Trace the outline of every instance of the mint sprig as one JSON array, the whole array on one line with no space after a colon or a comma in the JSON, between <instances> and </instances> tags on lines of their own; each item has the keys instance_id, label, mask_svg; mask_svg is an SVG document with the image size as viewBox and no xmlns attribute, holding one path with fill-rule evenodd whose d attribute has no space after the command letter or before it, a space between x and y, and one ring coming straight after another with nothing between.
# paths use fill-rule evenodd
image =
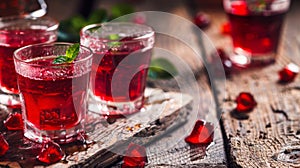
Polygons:
<instances>
[{"instance_id":1,"label":"mint sprig","mask_svg":"<svg viewBox=\"0 0 300 168\"><path fill-rule=\"evenodd\" d=\"M72 45L66 50L66 54L64 56L62 55L58 56L53 60L53 64L57 64L70 63L74 61L78 55L79 53L80 44L78 43L76 43Z\"/></svg>"}]
</instances>

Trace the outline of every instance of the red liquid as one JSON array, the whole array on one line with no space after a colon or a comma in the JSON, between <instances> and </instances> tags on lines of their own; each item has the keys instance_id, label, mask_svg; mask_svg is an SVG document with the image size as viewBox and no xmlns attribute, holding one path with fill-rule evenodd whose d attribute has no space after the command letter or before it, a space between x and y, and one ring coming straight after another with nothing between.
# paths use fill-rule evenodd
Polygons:
<instances>
[{"instance_id":1,"label":"red liquid","mask_svg":"<svg viewBox=\"0 0 300 168\"><path fill-rule=\"evenodd\" d=\"M89 73L86 73L80 76L76 77L72 77L72 69L68 72L70 77L60 77L54 80L52 76L48 77L46 72L42 77L42 79L37 79L25 77L19 74L18 75L19 88L21 93L21 97L24 101L24 107L26 114L27 121L34 125L37 128L41 130L55 130L66 129L71 128L77 125L84 117L85 112L87 104L86 100L89 77ZM44 65L51 64L52 58L47 60L36 60L31 63L40 64ZM53 71L53 69L48 69L47 72Z\"/></svg>"},{"instance_id":2,"label":"red liquid","mask_svg":"<svg viewBox=\"0 0 300 168\"><path fill-rule=\"evenodd\" d=\"M276 14L268 16L256 15L243 16L231 14L229 14L229 18L231 26L231 34L233 42L234 48L240 48L252 55L255 56L255 54L264 54L275 53L277 49L283 20L284 16L284 12L280 14Z\"/></svg>"},{"instance_id":3,"label":"red liquid","mask_svg":"<svg viewBox=\"0 0 300 168\"><path fill-rule=\"evenodd\" d=\"M136 45L133 50L113 51L111 50L101 55L95 55L93 62L93 72L96 72L96 76L92 75L92 87L94 94L102 100L116 102L124 102L133 101L141 97L144 93L147 74L148 70L148 66L151 58L151 51L147 50L142 52L141 50L144 46L134 44Z\"/></svg>"},{"instance_id":4,"label":"red liquid","mask_svg":"<svg viewBox=\"0 0 300 168\"><path fill-rule=\"evenodd\" d=\"M48 42L55 35L52 33L50 34L45 31L47 30L39 29L26 29L24 30L0 30L0 89L3 91L16 94L19 93L17 85L16 73L15 71L13 59L13 52L17 49L26 45L38 43Z\"/></svg>"}]
</instances>

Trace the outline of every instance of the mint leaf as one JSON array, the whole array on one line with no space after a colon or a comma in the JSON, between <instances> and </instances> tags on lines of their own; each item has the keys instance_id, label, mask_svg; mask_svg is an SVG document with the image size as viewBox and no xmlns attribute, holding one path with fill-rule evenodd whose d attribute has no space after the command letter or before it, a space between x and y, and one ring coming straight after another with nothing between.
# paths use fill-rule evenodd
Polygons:
<instances>
[{"instance_id":1,"label":"mint leaf","mask_svg":"<svg viewBox=\"0 0 300 168\"><path fill-rule=\"evenodd\" d=\"M67 57L63 56L59 56L54 59L53 64L61 64L67 62Z\"/></svg>"},{"instance_id":2,"label":"mint leaf","mask_svg":"<svg viewBox=\"0 0 300 168\"><path fill-rule=\"evenodd\" d=\"M80 44L78 43L76 43L72 45L66 50L66 55L64 56L61 55L57 57L53 60L53 64L71 63L74 59L75 60L79 53Z\"/></svg>"},{"instance_id":3,"label":"mint leaf","mask_svg":"<svg viewBox=\"0 0 300 168\"><path fill-rule=\"evenodd\" d=\"M111 41L113 42L109 42L108 45L110 48L117 47L119 47L121 44L121 42L117 41ZM120 36L117 34L111 34L108 36L109 40L120 40Z\"/></svg>"},{"instance_id":4,"label":"mint leaf","mask_svg":"<svg viewBox=\"0 0 300 168\"><path fill-rule=\"evenodd\" d=\"M110 34L109 37L110 40L119 40L119 38L120 38L118 34Z\"/></svg>"},{"instance_id":5,"label":"mint leaf","mask_svg":"<svg viewBox=\"0 0 300 168\"><path fill-rule=\"evenodd\" d=\"M178 74L178 72L174 65L168 60L164 58L158 58L151 60L150 66L148 72L148 77L152 78L153 79L168 79L172 78Z\"/></svg>"},{"instance_id":6,"label":"mint leaf","mask_svg":"<svg viewBox=\"0 0 300 168\"><path fill-rule=\"evenodd\" d=\"M110 48L119 47L121 44L121 42L115 41L113 42L109 42L108 45Z\"/></svg>"},{"instance_id":7,"label":"mint leaf","mask_svg":"<svg viewBox=\"0 0 300 168\"><path fill-rule=\"evenodd\" d=\"M79 52L80 44L78 43L76 43L72 45L66 50L66 57L68 58L68 62L72 62L77 56Z\"/></svg>"}]
</instances>

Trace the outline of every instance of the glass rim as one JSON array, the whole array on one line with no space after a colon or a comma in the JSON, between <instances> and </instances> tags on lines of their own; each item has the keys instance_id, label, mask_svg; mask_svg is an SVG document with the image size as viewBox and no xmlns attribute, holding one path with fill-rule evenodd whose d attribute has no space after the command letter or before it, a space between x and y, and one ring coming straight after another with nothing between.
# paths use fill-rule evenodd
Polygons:
<instances>
[{"instance_id":1,"label":"glass rim","mask_svg":"<svg viewBox=\"0 0 300 168\"><path fill-rule=\"evenodd\" d=\"M144 24L140 24L129 22L108 22L104 23L96 23L85 26L80 30L80 36L88 37L97 40L102 39L98 37L93 37L91 32L90 29L97 28L101 28L103 25L116 24L133 25L141 27L144 27L148 29L145 33L140 36L130 39L132 40L121 41L117 40L113 40L105 38L103 38L103 43L117 42L126 43L130 43L142 40L153 37L155 33L154 29L150 26Z\"/></svg>"},{"instance_id":2,"label":"glass rim","mask_svg":"<svg viewBox=\"0 0 300 168\"><path fill-rule=\"evenodd\" d=\"M76 43L62 42L53 42L51 43L42 43L27 45L17 49L17 50L14 51L13 55L13 59L18 61L21 63L29 65L32 65L36 67L41 66L46 66L44 65L32 64L32 63L20 58L21 57L17 55L23 50L28 49L34 47L39 47L56 46L61 45L70 46ZM93 53L91 49L82 45L80 45L80 49L84 49L84 50L89 52L87 56L83 58L78 60L74 60L74 61L70 63L54 64L48 65L49 67L62 66L66 66L78 63L81 63L87 61L93 57ZM43 57L42 55L41 57Z\"/></svg>"},{"instance_id":3,"label":"glass rim","mask_svg":"<svg viewBox=\"0 0 300 168\"><path fill-rule=\"evenodd\" d=\"M47 29L45 29L46 32L51 31L57 30L59 26L59 21L53 18L48 16L38 17L34 17L23 15L14 15L12 16L0 17L0 24L1 22L5 22L7 23L19 20L30 21L50 21L51 25L47 25ZM0 32L2 31L3 25L0 25Z\"/></svg>"},{"instance_id":4,"label":"glass rim","mask_svg":"<svg viewBox=\"0 0 300 168\"><path fill-rule=\"evenodd\" d=\"M267 9L266 7L262 9L258 10L252 10L257 8L255 8L252 9L247 6L252 5L255 3L260 0L254 0L249 2L246 1L247 9L249 10L248 13L249 14L234 14L237 15L245 16L248 15L256 15L260 16L261 15L265 15L267 16L272 15L283 14L288 12L291 4L291 0L276 0L273 2L270 3L273 4L281 5L281 8ZM231 5L234 3L245 2L241 0L234 1L230 0L223 0L223 8L224 8L226 13L233 14ZM258 8L259 6L256 7Z\"/></svg>"}]
</instances>

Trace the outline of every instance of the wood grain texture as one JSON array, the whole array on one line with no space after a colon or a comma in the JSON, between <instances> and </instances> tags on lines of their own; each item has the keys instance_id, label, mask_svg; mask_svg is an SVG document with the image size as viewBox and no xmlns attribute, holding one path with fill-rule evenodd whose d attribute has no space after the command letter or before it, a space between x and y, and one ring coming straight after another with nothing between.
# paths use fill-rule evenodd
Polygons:
<instances>
[{"instance_id":1,"label":"wood grain texture","mask_svg":"<svg viewBox=\"0 0 300 168\"><path fill-rule=\"evenodd\" d=\"M188 66L192 69L193 74L197 80L197 87L199 87L201 100L197 102L199 107L199 111L191 110L188 113L198 113L197 118L205 120L213 123L215 127L214 134L214 143L208 147L202 146L194 147L190 146L183 141L184 137L190 133L190 130L184 129L182 126L168 136L158 140L162 144L174 141L174 137L178 137L178 141L172 148L168 149L166 145L159 145L149 146L149 150L147 154L149 163L148 167L226 167L226 160L224 146L218 116L216 112L216 106L210 84L204 63L196 59L200 56L197 56L193 49L197 50L204 54L208 54L209 50L203 50L199 44L197 39L202 37L196 37L194 48L189 47L181 41L165 35L159 35L156 39L156 47L162 48L166 50L171 51L174 55L174 57L178 57L185 61ZM193 18L190 12L187 4L180 1L174 1L174 3L168 11L175 15L180 16L192 22ZM153 85L168 90L178 90L183 89L178 86L178 81L183 81L185 77L181 78L174 77L176 81L169 80L167 81L156 81ZM167 25L171 30L176 29L176 22ZM185 69L181 69L180 65L175 67L180 71L184 73ZM194 125L187 116L186 122L193 126ZM162 55L154 55L154 57L159 57ZM173 7L175 3L177 6Z\"/></svg>"},{"instance_id":2,"label":"wood grain texture","mask_svg":"<svg viewBox=\"0 0 300 168\"><path fill-rule=\"evenodd\" d=\"M280 84L278 81L279 77L277 72L290 62L299 63L297 59L300 55L295 55L299 50L299 43L294 39L299 39L299 31L297 27L296 19L299 14L297 7L292 6L292 9L288 15L282 38L276 63L268 66L248 69L235 72L231 77L226 79L226 91L218 95L218 99L220 103L222 111L222 125L226 138L225 142L228 153L229 163L229 167L243 167L247 168L252 167L299 167L299 156L300 124L299 110L300 94L299 90L300 80L298 76L294 82L287 84ZM217 47L223 48L230 53L232 44L229 36L223 35L220 32L221 25L227 20L224 12L216 10L207 10L211 15L213 24L211 28L207 30L207 33ZM234 111L236 105L234 101L240 92L249 92L253 94L258 104L256 108L251 112L247 113L238 113Z\"/></svg>"},{"instance_id":3,"label":"wood grain texture","mask_svg":"<svg viewBox=\"0 0 300 168\"><path fill-rule=\"evenodd\" d=\"M191 67L193 74L197 80L197 86L200 89L201 101L197 102L200 110L196 111L188 105L183 107L179 104L178 110L172 110L162 115L140 113L139 119L146 120L148 124L142 124L137 128L140 120L121 119L111 124L107 121L102 119L95 113L90 113L86 126L88 130L89 140L88 145L79 143L63 146L64 151L69 155L62 161L48 167L108 167L115 163L114 167L121 167L119 162L122 158L121 154L115 153L122 151L128 142L132 140L137 143L144 144L147 148L148 163L146 167L226 167L226 160L223 140L219 123L219 119L216 110L216 106L204 65L196 59L195 53L187 46L179 41L163 36L159 36L157 40L156 46L164 48L170 51L183 60ZM9 142L14 141L15 144L22 146L21 150L10 150L8 156L1 158L1 165L29 167L37 165L42 166L48 166L36 161L35 157L40 146L22 138L22 132L8 132L6 136ZM190 146L183 141L184 137L189 134L194 124L194 119L203 119L213 123L215 127L214 134L214 142L209 146ZM147 4L141 4L140 10L144 10L150 2L153 9L171 12L192 21L192 17L190 12L182 1L178 0L162 5L148 1ZM148 81L152 87L161 88L167 93L171 91L179 92L178 81L187 80L184 78L175 78L175 80L168 80ZM161 108L161 103L170 104L169 100L164 101L147 99ZM168 25L171 29L176 29L176 23ZM196 117L191 120L190 118L192 113L197 113ZM159 91L156 95L160 98L163 92ZM143 137L142 140L131 137ZM189 125L186 129L183 125ZM155 55L156 58L162 55ZM198 50L202 50L199 45Z\"/></svg>"},{"instance_id":4,"label":"wood grain texture","mask_svg":"<svg viewBox=\"0 0 300 168\"><path fill-rule=\"evenodd\" d=\"M203 62L199 61L198 57L193 50L194 48L204 54L208 54L209 50L203 50L197 39L201 38L194 35L193 40L197 43L192 47L188 46L178 39L165 35L157 34L155 47L161 48L171 52L174 54L174 58L166 57L158 52L153 54L154 58L161 57L168 59L172 62L178 58L182 59L192 70L194 76L197 80L197 86L201 92L199 92L201 99L197 103L199 107L199 111L189 110L188 113L199 113L196 117L213 123L215 127L214 134L214 143L208 147L203 146L193 147L190 146L183 141L184 137L189 134L194 124L190 118L190 114L180 117L180 120L175 127L169 127L170 129L174 128L167 137L159 137L157 141L150 143L147 149L148 163L147 167L226 167L226 160L224 146L218 116L216 112L216 106L209 81L207 77L206 67L205 67ZM142 4L138 8L141 10L148 10L152 8L158 11L162 11L171 12L171 13L184 18L192 22L193 20L190 10L185 1L173 1L170 6L161 5L148 1L148 4ZM161 88L165 90L182 91L177 82L186 80L183 74L181 77L177 77L173 80L159 80L154 82L150 81L152 86ZM176 22L171 22L166 26L172 31L177 29L176 24L180 24ZM186 69L181 69L181 66L176 66L180 72L185 73ZM184 125L190 125L189 129L184 128ZM177 143L172 143L177 137ZM174 144L171 148L167 144ZM193 83L187 83L191 85ZM176 62L173 64L177 65Z\"/></svg>"},{"instance_id":5,"label":"wood grain texture","mask_svg":"<svg viewBox=\"0 0 300 168\"><path fill-rule=\"evenodd\" d=\"M181 123L175 131L171 132L166 136L158 139L157 144L154 141L154 145L149 145L147 154L149 163L148 167L226 167L226 161L223 140L221 132L215 110L216 108L213 102L212 94L207 80L204 74L198 79L199 85L202 87L201 92L201 96L205 99L201 99L198 105L200 106L198 119L202 119L213 123L215 127L214 132L214 141L211 145L207 146L191 146L184 142L184 138L191 132L190 128L192 128L194 124L194 119L191 119L191 114L188 114L180 117ZM197 111L189 110L188 113L195 113ZM190 127L184 128L183 125L190 125ZM172 144L171 148L167 145Z\"/></svg>"},{"instance_id":6,"label":"wood grain texture","mask_svg":"<svg viewBox=\"0 0 300 168\"><path fill-rule=\"evenodd\" d=\"M66 156L63 160L52 165L46 165L39 162L35 158L38 154L41 148L41 144L34 143L24 138L21 131L7 131L2 126L2 132L10 145L10 149L4 156L0 158L0 165L6 165L15 167L17 165L24 167L44 166L51 167L94 167L92 166L103 167L108 166L119 160L121 156L127 148L129 142L146 143L152 139L147 136L151 136L146 130L150 130L154 127L159 127L159 129L164 129L172 123L179 113L186 112L185 107L192 101L191 97L185 94L170 92L164 92L159 89L147 89L145 93L146 97L146 104L143 111L112 122L108 121L94 111L98 110L91 106L90 106L85 126L87 133L87 145L79 142L80 141L61 146ZM4 114L2 120L6 118ZM133 137L139 135L136 139ZM155 134L158 131L154 131Z\"/></svg>"}]
</instances>

